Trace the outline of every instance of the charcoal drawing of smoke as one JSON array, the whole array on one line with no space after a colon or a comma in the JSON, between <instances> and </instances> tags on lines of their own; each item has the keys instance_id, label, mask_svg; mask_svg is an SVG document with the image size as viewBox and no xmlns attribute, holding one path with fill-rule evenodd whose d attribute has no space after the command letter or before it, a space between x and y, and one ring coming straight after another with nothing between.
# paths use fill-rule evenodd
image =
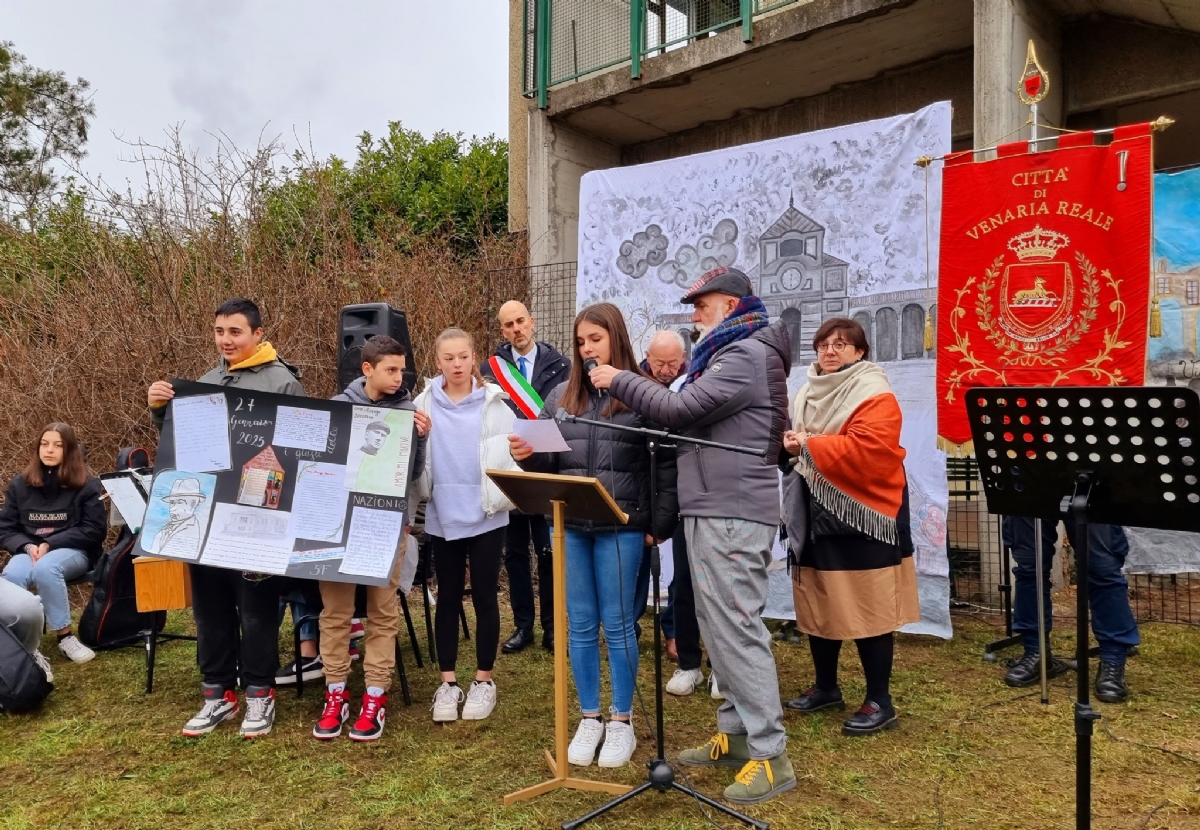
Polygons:
<instances>
[{"instance_id":1,"label":"charcoal drawing of smoke","mask_svg":"<svg viewBox=\"0 0 1200 830\"><path fill-rule=\"evenodd\" d=\"M619 255L616 260L617 268L623 273L635 279L639 279L646 274L649 268L661 266L666 260L669 239L663 235L660 226L656 224L649 224L645 229L634 234L632 239L623 240L619 248Z\"/></svg>"},{"instance_id":2,"label":"charcoal drawing of smoke","mask_svg":"<svg viewBox=\"0 0 1200 830\"><path fill-rule=\"evenodd\" d=\"M737 223L733 219L725 218L718 222L711 233L702 235L695 243L680 246L673 259L665 262L658 269L658 277L662 282L683 287L689 286L707 271L720 266L732 266L737 259L738 253L736 242L739 232Z\"/></svg>"}]
</instances>

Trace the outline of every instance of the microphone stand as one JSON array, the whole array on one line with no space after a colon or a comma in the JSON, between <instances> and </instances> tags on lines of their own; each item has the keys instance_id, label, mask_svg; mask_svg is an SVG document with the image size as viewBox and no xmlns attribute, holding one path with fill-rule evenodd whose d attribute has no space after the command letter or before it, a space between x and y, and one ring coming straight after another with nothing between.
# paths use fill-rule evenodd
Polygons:
<instances>
[{"instance_id":1,"label":"microphone stand","mask_svg":"<svg viewBox=\"0 0 1200 830\"><path fill-rule=\"evenodd\" d=\"M654 543L650 547L653 602L653 618L655 661L656 756L647 763L648 779L645 783L603 805L582 817L562 824L563 830L572 830L649 790L662 792L675 789L711 808L760 830L767 830L770 824L749 817L676 781L673 767L665 760L662 667L662 645L660 621L660 559L659 548L653 532L657 505L657 451L662 446L675 446L674 441L763 457L767 454L765 450L685 437L662 430L633 427L572 416L560 407L555 417L555 421L576 423L646 436L651 461L650 490L651 537Z\"/></svg>"}]
</instances>

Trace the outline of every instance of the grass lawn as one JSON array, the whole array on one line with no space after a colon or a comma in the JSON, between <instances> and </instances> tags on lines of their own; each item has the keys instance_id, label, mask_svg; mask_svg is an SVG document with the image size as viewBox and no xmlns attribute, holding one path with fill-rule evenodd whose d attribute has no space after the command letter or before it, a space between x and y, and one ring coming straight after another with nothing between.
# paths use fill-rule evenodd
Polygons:
<instances>
[{"instance_id":1,"label":"grass lawn","mask_svg":"<svg viewBox=\"0 0 1200 830\"><path fill-rule=\"evenodd\" d=\"M184 739L178 729L199 705L193 644L173 643L160 648L155 693L144 696L141 650L108 651L86 666L66 665L47 639L59 685L39 713L0 718L0 830L27 828L347 828L552 828L605 802L606 796L564 790L505 809L500 796L546 777L542 751L552 743L552 659L538 648L497 660L498 708L488 721L437 726L429 720L429 702L438 682L434 669L416 670L406 648L414 705L403 707L397 682L384 738L376 745L357 745L344 738L324 745L309 737L321 698L311 685L303 698L282 691L274 734L254 742L240 740L232 724L201 740ZM870 739L843 738L838 715L786 716L790 753L801 781L794 791L748 812L778 828L996 828L1066 828L1074 825L1073 673L1054 681L1050 706L1041 706L1036 693L1005 688L1000 665L981 663L982 645L998 635L998 618L957 616L954 641L900 636L893 690L901 716L901 728ZM1127 670L1134 693L1127 705L1100 707L1105 717L1094 739L1094 824L1095 828L1200 828L1200 629L1155 624L1143 628L1144 645ZM710 827L692 800L651 793L588 826L657 830ZM666 701L668 755L705 740L713 730L714 701L698 695ZM639 718L635 762L623 770L582 769L578 775L633 784L644 781L644 762L653 755L652 721ZM812 678L806 646L775 644L783 694L792 696ZM854 648L843 649L842 685L848 701L859 701L864 690ZM693 785L717 798L733 771L692 771ZM653 718L652 665L642 658L640 699ZM1060 622L1057 649L1073 648L1068 625ZM190 614L173 614L168 631L190 626ZM460 666L472 660L474 642L463 644ZM361 694L361 669L356 669L350 688Z\"/></svg>"}]
</instances>

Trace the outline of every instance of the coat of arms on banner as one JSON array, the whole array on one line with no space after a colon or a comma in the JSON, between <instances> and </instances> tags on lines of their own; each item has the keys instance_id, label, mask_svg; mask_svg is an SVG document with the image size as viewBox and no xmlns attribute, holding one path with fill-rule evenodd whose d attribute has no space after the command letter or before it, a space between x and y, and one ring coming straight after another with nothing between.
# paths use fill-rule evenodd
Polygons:
<instances>
[{"instance_id":1,"label":"coat of arms on banner","mask_svg":"<svg viewBox=\"0 0 1200 830\"><path fill-rule=\"evenodd\" d=\"M1149 124L1119 129L1111 145L1097 146L1090 132L1060 138L1059 150L1030 154L1025 143L1002 146L997 160L974 163L970 153L949 157L944 175L938 333L938 444L951 453L970 452L970 432L962 399L966 389L977 386L1094 385L1137 385L1142 383L1149 303L1151 166Z\"/></svg>"}]
</instances>

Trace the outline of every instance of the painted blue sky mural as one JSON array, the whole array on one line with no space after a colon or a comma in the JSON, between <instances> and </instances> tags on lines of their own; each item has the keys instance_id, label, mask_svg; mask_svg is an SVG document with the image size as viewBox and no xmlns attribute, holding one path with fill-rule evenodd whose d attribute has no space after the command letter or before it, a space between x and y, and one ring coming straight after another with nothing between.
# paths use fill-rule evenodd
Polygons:
<instances>
[{"instance_id":1,"label":"painted blue sky mural","mask_svg":"<svg viewBox=\"0 0 1200 830\"><path fill-rule=\"evenodd\" d=\"M1200 266L1200 168L1173 174L1159 174L1155 176L1154 218L1155 226L1154 259L1167 259L1171 271L1181 271Z\"/></svg>"}]
</instances>

